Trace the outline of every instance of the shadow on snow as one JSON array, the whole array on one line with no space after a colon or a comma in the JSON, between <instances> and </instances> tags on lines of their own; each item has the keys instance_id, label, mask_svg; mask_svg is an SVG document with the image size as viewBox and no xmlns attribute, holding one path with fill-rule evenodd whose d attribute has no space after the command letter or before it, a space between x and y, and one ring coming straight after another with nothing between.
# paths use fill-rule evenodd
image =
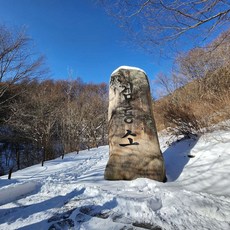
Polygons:
<instances>
[{"instance_id":1,"label":"shadow on snow","mask_svg":"<svg viewBox=\"0 0 230 230\"><path fill-rule=\"evenodd\" d=\"M190 153L193 148L196 144L198 142L199 138L192 138L188 139L182 139L178 141L172 143L163 153L165 164L167 179L168 183L176 180L181 174L184 168L189 161L190 157L193 157Z\"/></svg>"}]
</instances>

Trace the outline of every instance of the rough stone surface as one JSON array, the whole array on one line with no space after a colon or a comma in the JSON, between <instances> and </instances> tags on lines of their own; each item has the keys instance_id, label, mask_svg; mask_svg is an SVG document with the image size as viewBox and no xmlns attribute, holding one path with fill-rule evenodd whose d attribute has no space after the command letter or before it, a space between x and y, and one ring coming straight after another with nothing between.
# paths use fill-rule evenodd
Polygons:
<instances>
[{"instance_id":1,"label":"rough stone surface","mask_svg":"<svg viewBox=\"0 0 230 230\"><path fill-rule=\"evenodd\" d=\"M153 179L159 181L165 181L165 171L163 158L160 149L152 108L152 103L149 84L146 74L140 69L129 67L121 67L112 73L110 82L109 99L109 143L110 153L109 160L106 167L104 177L109 180L130 180L142 177Z\"/></svg>"}]
</instances>

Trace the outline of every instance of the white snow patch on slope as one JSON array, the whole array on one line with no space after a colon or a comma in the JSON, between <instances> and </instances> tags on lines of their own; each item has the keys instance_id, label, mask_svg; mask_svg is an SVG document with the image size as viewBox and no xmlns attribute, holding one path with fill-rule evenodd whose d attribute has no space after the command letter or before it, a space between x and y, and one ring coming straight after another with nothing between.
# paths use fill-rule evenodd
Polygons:
<instances>
[{"instance_id":1,"label":"white snow patch on slope","mask_svg":"<svg viewBox=\"0 0 230 230\"><path fill-rule=\"evenodd\" d=\"M170 145L166 144L172 137L165 135L160 135L161 148L164 155L168 179L168 183L161 183L153 180L142 178L131 181L105 181L103 176L109 153L108 145L88 151L82 151L78 154L72 153L65 156L64 161L61 158L46 162L44 167L37 165L13 173L11 181L7 180L7 176L0 177L0 194L4 195L0 198L3 202L0 208L0 229L51 229L101 229L106 230L115 229L161 229L176 230L188 229L195 230L199 229L230 230L230 150L230 131L217 131L211 134L206 135L196 140L191 139L174 142ZM188 158L188 154L194 156L194 158Z\"/></svg>"},{"instance_id":2,"label":"white snow patch on slope","mask_svg":"<svg viewBox=\"0 0 230 230\"><path fill-rule=\"evenodd\" d=\"M34 181L28 181L30 182L25 182L12 184L8 186L6 186L2 189L0 191L0 205L2 205L6 203L11 202L18 199L22 196L24 196L34 191L40 187L40 184Z\"/></svg>"}]
</instances>

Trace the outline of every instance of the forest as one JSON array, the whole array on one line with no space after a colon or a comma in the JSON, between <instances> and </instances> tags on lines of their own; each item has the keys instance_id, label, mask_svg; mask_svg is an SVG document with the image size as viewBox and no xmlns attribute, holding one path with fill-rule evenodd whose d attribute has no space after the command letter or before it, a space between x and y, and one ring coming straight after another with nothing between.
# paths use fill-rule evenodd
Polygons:
<instances>
[{"instance_id":1,"label":"forest","mask_svg":"<svg viewBox=\"0 0 230 230\"><path fill-rule=\"evenodd\" d=\"M13 171L24 168L37 163L44 165L45 160L49 160L73 151L79 151L83 149L87 149L107 144L107 123L108 89L107 84L103 83L99 84L85 83L79 78L73 80L68 76L69 80L56 81L52 80L48 77L49 73L45 64L44 58L36 55L29 50L31 40L27 37L23 31L12 31L1 25L0 30L0 133L0 176L9 173L9 177Z\"/></svg>"},{"instance_id":2,"label":"forest","mask_svg":"<svg viewBox=\"0 0 230 230\"><path fill-rule=\"evenodd\" d=\"M66 78L70 80L52 80L43 57L31 51L31 41L23 30L13 30L1 25L0 30L0 175L9 174L9 179L14 171L39 163L43 166L46 161L60 156L64 157L65 153L96 147L107 144L107 133L108 83L97 84L93 83L85 83L79 78L74 79L70 72ZM187 137L203 134L216 124L230 119L230 55L230 36L228 30L212 41L207 46L194 48L186 52L181 52L176 56L174 67L170 73L159 73L152 82L152 90L157 94L157 98L153 99L153 109L158 131L166 129L177 135L183 135ZM227 125L223 124L223 128L229 128Z\"/></svg>"}]
</instances>

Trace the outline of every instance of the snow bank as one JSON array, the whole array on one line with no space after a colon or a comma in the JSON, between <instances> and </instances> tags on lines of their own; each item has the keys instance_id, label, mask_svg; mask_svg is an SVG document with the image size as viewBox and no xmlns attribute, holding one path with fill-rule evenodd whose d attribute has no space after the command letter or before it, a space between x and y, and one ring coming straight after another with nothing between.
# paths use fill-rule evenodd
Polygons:
<instances>
[{"instance_id":1,"label":"snow bank","mask_svg":"<svg viewBox=\"0 0 230 230\"><path fill-rule=\"evenodd\" d=\"M18 199L23 196L25 196L35 191L41 186L40 183L34 181L30 181L28 182L18 183L14 184L4 187L0 190L0 205L2 205L13 201Z\"/></svg>"},{"instance_id":2,"label":"snow bank","mask_svg":"<svg viewBox=\"0 0 230 230\"><path fill-rule=\"evenodd\" d=\"M221 196L222 195L230 197L230 150L230 131L217 131L212 133L204 135L194 144L189 144L194 146L189 151L190 156L191 155L195 157L190 159L187 164L177 180L174 183L178 185L182 185L186 189L192 191L199 192L203 192L207 193ZM185 140L183 143L186 144Z\"/></svg>"}]
</instances>

